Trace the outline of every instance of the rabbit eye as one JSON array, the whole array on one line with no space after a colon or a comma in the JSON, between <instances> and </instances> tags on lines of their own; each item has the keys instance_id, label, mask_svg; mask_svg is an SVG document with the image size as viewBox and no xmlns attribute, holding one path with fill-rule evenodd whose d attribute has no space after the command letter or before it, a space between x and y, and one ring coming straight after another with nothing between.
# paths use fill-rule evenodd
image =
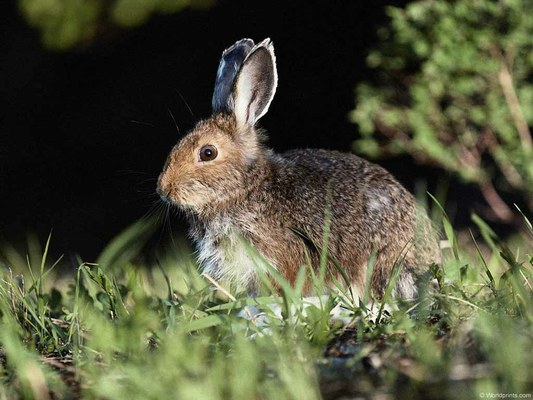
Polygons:
<instances>
[{"instance_id":1,"label":"rabbit eye","mask_svg":"<svg viewBox=\"0 0 533 400\"><path fill-rule=\"evenodd\" d=\"M213 160L217 157L218 153L218 151L216 147L212 145L204 145L200 150L200 160L204 162Z\"/></svg>"}]
</instances>

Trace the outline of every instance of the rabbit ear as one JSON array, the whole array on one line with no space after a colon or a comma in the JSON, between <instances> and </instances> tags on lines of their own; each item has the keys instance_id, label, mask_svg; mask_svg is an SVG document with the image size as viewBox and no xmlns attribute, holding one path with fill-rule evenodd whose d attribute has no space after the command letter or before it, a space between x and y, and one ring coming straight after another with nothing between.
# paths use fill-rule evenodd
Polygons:
<instances>
[{"instance_id":1,"label":"rabbit ear","mask_svg":"<svg viewBox=\"0 0 533 400\"><path fill-rule=\"evenodd\" d=\"M233 45L225 50L222 55L217 72L214 91L212 101L212 105L213 113L221 113L219 112L229 113L233 112L233 103L232 92L234 85L235 79L244 61L254 47L254 42L250 39L241 39Z\"/></svg>"},{"instance_id":2,"label":"rabbit ear","mask_svg":"<svg viewBox=\"0 0 533 400\"><path fill-rule=\"evenodd\" d=\"M237 76L233 91L234 111L236 118L238 124L253 126L267 111L276 91L277 83L277 74L274 51L272 42L268 38L252 48Z\"/></svg>"}]
</instances>

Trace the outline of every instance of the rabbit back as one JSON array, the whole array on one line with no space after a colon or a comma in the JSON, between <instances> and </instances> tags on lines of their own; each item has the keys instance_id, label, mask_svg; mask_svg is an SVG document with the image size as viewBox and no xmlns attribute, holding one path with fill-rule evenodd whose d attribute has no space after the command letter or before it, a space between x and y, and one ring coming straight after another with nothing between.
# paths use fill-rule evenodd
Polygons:
<instances>
[{"instance_id":1,"label":"rabbit back","mask_svg":"<svg viewBox=\"0 0 533 400\"><path fill-rule=\"evenodd\" d=\"M305 233L313 243L322 243L324 239L324 227L329 225L327 248L329 255L341 265L356 288L362 291L371 257L375 256L371 282L375 292L382 295L395 263L404 262L397 288L398 294L407 297L414 295L414 280L430 263L439 261L440 257L435 232L424 210L417 206L414 197L385 169L354 155L324 150L294 150L283 154L274 163L278 178L276 190L281 190L281 196L272 196L273 208L284 209L280 204L285 204L287 222Z\"/></svg>"}]
</instances>

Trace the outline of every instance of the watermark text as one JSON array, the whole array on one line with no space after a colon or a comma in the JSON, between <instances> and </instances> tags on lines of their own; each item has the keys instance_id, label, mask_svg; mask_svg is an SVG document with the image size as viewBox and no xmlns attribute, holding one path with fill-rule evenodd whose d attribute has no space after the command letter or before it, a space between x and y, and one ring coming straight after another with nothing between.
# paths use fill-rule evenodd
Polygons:
<instances>
[{"instance_id":1,"label":"watermark text","mask_svg":"<svg viewBox=\"0 0 533 400\"><path fill-rule=\"evenodd\" d=\"M479 395L480 398L485 399L528 399L532 398L532 394L530 393L507 393L485 392L481 392Z\"/></svg>"}]
</instances>

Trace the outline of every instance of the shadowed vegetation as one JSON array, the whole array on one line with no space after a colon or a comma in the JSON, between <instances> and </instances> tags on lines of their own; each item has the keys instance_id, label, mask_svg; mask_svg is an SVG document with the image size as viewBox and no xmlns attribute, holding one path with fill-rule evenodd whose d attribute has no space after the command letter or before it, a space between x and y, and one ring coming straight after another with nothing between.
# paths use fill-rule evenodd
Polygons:
<instances>
[{"instance_id":1,"label":"shadowed vegetation","mask_svg":"<svg viewBox=\"0 0 533 400\"><path fill-rule=\"evenodd\" d=\"M529 127L533 122L533 17L533 3L527 0L478 1L462 0L421 0L410 3L406 8L389 8L390 24L379 31L381 42L368 56L367 65L376 71L374 81L358 84L356 106L351 117L359 126L362 137L354 143L356 150L373 157L406 153L422 164L436 166L466 182L476 184L484 196L494 218L507 222L516 221L509 202L504 200L511 194L524 203L529 210L533 210L533 138Z\"/></svg>"},{"instance_id":2,"label":"shadowed vegetation","mask_svg":"<svg viewBox=\"0 0 533 400\"><path fill-rule=\"evenodd\" d=\"M435 279L437 289L422 285L420 298L415 301L397 301L389 297L380 317L366 307L354 307L348 293L345 298L331 294L311 304L277 276L282 290L281 297L267 295L253 299L232 293L222 293L197 273L196 266L179 246L152 262L140 261L138 251L153 225L141 221L124 232L103 252L98 265L80 262L76 275L61 274L47 257L49 241L42 252L34 241L27 259L6 247L0 287L0 397L55 398L238 398L334 398L343 395L425 398L476 398L482 392L524 393L533 391L533 362L529 351L533 345L533 255L531 223L523 219L530 238L523 238L520 246L501 243L484 221L474 216L478 233L462 244L444 216L444 227L449 245L443 266L433 266L430 278ZM330 310L340 301L351 315L344 323L329 317ZM256 312L244 318L251 308Z\"/></svg>"},{"instance_id":3,"label":"shadowed vegetation","mask_svg":"<svg viewBox=\"0 0 533 400\"><path fill-rule=\"evenodd\" d=\"M212 4L214 0L115 0L111 1L93 0L18 0L19 7L24 17L31 26L39 30L43 44L48 48L55 50L67 50L77 46L87 45L100 36L107 36L118 29L136 27L143 24L154 14L167 14L179 12L189 7L203 8L208 7Z\"/></svg>"}]
</instances>

